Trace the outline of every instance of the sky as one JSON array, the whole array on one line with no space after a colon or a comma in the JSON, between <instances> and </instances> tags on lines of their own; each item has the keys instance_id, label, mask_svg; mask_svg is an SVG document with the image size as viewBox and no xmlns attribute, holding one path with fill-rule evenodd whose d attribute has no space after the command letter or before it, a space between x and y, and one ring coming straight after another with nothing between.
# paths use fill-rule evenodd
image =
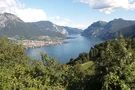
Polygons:
<instances>
[{"instance_id":1,"label":"sky","mask_svg":"<svg viewBox=\"0 0 135 90\"><path fill-rule=\"evenodd\" d=\"M27 22L46 21L50 21L58 25L66 26L75 27L83 29L87 28L88 26L94 22L101 20L102 21L107 21L107 22L114 19L122 18L126 20L135 20L135 0L0 0L0 13L8 12L16 15L24 21Z\"/></svg>"}]
</instances>

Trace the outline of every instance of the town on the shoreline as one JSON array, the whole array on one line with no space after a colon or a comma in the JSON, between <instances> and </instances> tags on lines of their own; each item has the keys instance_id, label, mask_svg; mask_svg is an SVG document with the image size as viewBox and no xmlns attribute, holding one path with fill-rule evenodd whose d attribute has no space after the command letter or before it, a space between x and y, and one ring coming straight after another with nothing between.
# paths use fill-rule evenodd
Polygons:
<instances>
[{"instance_id":1,"label":"town on the shoreline","mask_svg":"<svg viewBox=\"0 0 135 90\"><path fill-rule=\"evenodd\" d=\"M34 40L26 39L22 39L24 40L17 39L13 37L8 37L8 39L9 39L13 42L17 44L21 44L26 48L34 48L46 46L50 46L57 45L65 43L68 43L63 40L65 39L57 38L49 38L47 37L49 40L44 40L47 38L45 37L44 39L42 36L42 39L32 39Z\"/></svg>"},{"instance_id":2,"label":"town on the shoreline","mask_svg":"<svg viewBox=\"0 0 135 90\"><path fill-rule=\"evenodd\" d=\"M26 47L24 48L30 48L39 47L48 46L61 44L66 43L62 40L52 41L46 41L32 40L22 40L22 44Z\"/></svg>"}]
</instances>

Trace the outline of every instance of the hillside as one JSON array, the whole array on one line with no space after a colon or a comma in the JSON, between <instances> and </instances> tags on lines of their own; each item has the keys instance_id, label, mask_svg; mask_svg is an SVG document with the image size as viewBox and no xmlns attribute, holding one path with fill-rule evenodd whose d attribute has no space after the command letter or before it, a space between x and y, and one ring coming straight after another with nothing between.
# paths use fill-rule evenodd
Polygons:
<instances>
[{"instance_id":1,"label":"hillside","mask_svg":"<svg viewBox=\"0 0 135 90\"><path fill-rule=\"evenodd\" d=\"M113 33L112 37L113 35L113 38L116 38L121 36L122 35L124 37L131 38L135 38L135 25L131 25L131 26L124 28L123 28L118 31L114 33Z\"/></svg>"},{"instance_id":2,"label":"hillside","mask_svg":"<svg viewBox=\"0 0 135 90\"><path fill-rule=\"evenodd\" d=\"M80 34L83 30L82 29L74 28L66 26L62 26L65 28L69 35L76 34Z\"/></svg>"},{"instance_id":3,"label":"hillside","mask_svg":"<svg viewBox=\"0 0 135 90\"><path fill-rule=\"evenodd\" d=\"M63 37L63 36L68 34L69 33L65 30L67 29L65 29L61 26L59 26L55 24L51 23L53 22L47 21L41 21L37 22L33 22L29 24L32 24L38 27L39 28L39 32L40 31L46 35L56 37L56 36L59 37Z\"/></svg>"},{"instance_id":4,"label":"hillside","mask_svg":"<svg viewBox=\"0 0 135 90\"><path fill-rule=\"evenodd\" d=\"M95 22L92 24L80 34L83 36L90 37L97 37L101 31L102 29L103 31L104 27L107 23L107 22L102 21L99 21Z\"/></svg>"},{"instance_id":5,"label":"hillside","mask_svg":"<svg viewBox=\"0 0 135 90\"><path fill-rule=\"evenodd\" d=\"M135 25L135 21L126 20L120 19L113 19L115 20L111 21L105 26L103 31L101 32L99 37L103 39L113 39L111 38L113 34L114 33L124 28L128 27L132 25ZM129 32L130 32L130 31L129 30Z\"/></svg>"},{"instance_id":6,"label":"hillside","mask_svg":"<svg viewBox=\"0 0 135 90\"><path fill-rule=\"evenodd\" d=\"M84 36L94 37L98 37L104 40L111 39L113 39L114 35L112 35L116 32L117 32L122 29L130 26L135 25L135 21L120 19L122 18L118 19L115 19L105 24L101 27L96 26L95 28L88 28L81 34ZM94 23L89 27L94 27L92 26Z\"/></svg>"},{"instance_id":7,"label":"hillside","mask_svg":"<svg viewBox=\"0 0 135 90\"><path fill-rule=\"evenodd\" d=\"M21 19L14 15L9 13L2 13L4 14L0 14L0 36L15 36L17 35L27 37L31 37L35 36L33 37L38 36L36 37L43 36L58 37L65 37L67 34L66 30L63 27L59 26L56 25L48 21L35 22L27 23L22 21Z\"/></svg>"}]
</instances>

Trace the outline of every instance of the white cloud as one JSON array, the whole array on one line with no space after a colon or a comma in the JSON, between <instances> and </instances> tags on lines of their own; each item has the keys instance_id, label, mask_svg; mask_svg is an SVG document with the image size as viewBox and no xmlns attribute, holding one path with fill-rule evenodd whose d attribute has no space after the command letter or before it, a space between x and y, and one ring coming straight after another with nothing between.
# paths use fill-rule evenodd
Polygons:
<instances>
[{"instance_id":1,"label":"white cloud","mask_svg":"<svg viewBox=\"0 0 135 90\"><path fill-rule=\"evenodd\" d=\"M88 27L90 25L82 24L77 24L70 20L70 19L59 17L61 16L56 16L49 19L49 20L54 23L58 25L65 26L67 26L77 28L84 29Z\"/></svg>"},{"instance_id":2,"label":"white cloud","mask_svg":"<svg viewBox=\"0 0 135 90\"><path fill-rule=\"evenodd\" d=\"M17 15L26 22L33 22L37 21L46 20L46 14L43 10L39 9L33 9L29 8L27 9L19 10L17 11Z\"/></svg>"},{"instance_id":3,"label":"white cloud","mask_svg":"<svg viewBox=\"0 0 135 90\"><path fill-rule=\"evenodd\" d=\"M66 18L61 18L60 16L57 16L50 18L50 22L51 21L56 24L58 25L65 26L73 22L70 22L72 21Z\"/></svg>"},{"instance_id":4,"label":"white cloud","mask_svg":"<svg viewBox=\"0 0 135 90\"><path fill-rule=\"evenodd\" d=\"M104 13L109 14L114 11L118 9L133 10L135 10L135 1L133 0L79 0L80 2L89 4L91 8L100 10L102 12L106 12Z\"/></svg>"},{"instance_id":5,"label":"white cloud","mask_svg":"<svg viewBox=\"0 0 135 90\"><path fill-rule=\"evenodd\" d=\"M33 22L42 20L46 20L47 17L45 12L41 9L27 8L25 8L25 5L21 3L17 0L0 0L0 12L2 13L6 12L11 13L16 15L26 22Z\"/></svg>"}]
</instances>

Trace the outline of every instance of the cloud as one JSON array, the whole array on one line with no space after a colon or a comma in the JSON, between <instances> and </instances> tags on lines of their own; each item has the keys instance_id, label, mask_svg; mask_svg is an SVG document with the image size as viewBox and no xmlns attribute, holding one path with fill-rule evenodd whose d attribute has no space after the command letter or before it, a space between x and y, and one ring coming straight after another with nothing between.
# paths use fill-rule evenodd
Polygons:
<instances>
[{"instance_id":1,"label":"cloud","mask_svg":"<svg viewBox=\"0 0 135 90\"><path fill-rule=\"evenodd\" d=\"M49 20L58 25L65 26L75 27L83 29L87 27L89 25L81 24L77 24L72 21L69 19L58 16L53 17L49 19L47 19L47 16L45 12L41 9L29 8L25 8L25 4L24 4L20 2L18 1L20 0L0 0L0 13L2 13L6 12L14 14L21 18L23 21L28 22L34 22L44 20Z\"/></svg>"},{"instance_id":2,"label":"cloud","mask_svg":"<svg viewBox=\"0 0 135 90\"><path fill-rule=\"evenodd\" d=\"M42 20L46 20L47 18L47 16L45 12L41 9L27 8L24 7L26 6L17 0L0 0L0 12L2 13L6 12L11 13L16 15L26 22L33 22Z\"/></svg>"},{"instance_id":3,"label":"cloud","mask_svg":"<svg viewBox=\"0 0 135 90\"><path fill-rule=\"evenodd\" d=\"M65 26L72 23L71 20L70 20L66 18L61 18L60 16L56 16L51 18L50 17L50 21L51 21L56 24L58 25Z\"/></svg>"},{"instance_id":4,"label":"cloud","mask_svg":"<svg viewBox=\"0 0 135 90\"><path fill-rule=\"evenodd\" d=\"M17 11L17 15L26 22L32 22L46 20L47 18L46 14L43 10L39 9L33 9L29 8L27 9L19 10Z\"/></svg>"},{"instance_id":5,"label":"cloud","mask_svg":"<svg viewBox=\"0 0 135 90\"><path fill-rule=\"evenodd\" d=\"M56 17L51 17L49 20L54 23L61 26L67 26L77 28L84 29L88 27L90 25L82 24L77 24L70 20L70 19L59 17L61 16L54 16Z\"/></svg>"},{"instance_id":6,"label":"cloud","mask_svg":"<svg viewBox=\"0 0 135 90\"><path fill-rule=\"evenodd\" d=\"M79 0L80 2L89 4L92 9L97 9L102 12L106 12L104 13L109 14L113 12L118 9L133 10L135 10L135 1L133 0Z\"/></svg>"}]
</instances>

